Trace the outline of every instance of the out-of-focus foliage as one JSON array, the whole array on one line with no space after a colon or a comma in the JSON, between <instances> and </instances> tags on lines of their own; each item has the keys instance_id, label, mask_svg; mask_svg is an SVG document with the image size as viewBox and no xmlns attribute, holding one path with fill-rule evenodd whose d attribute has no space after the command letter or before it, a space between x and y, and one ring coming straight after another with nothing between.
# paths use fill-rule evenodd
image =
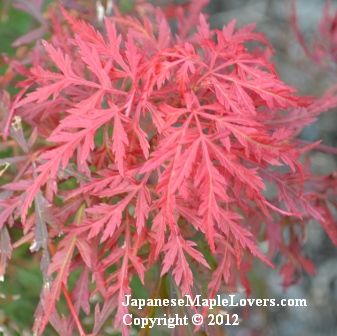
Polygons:
<instances>
[{"instance_id":1,"label":"out-of-focus foliage","mask_svg":"<svg viewBox=\"0 0 337 336\"><path fill-rule=\"evenodd\" d=\"M0 334L7 335L22 335L31 333L29 326L33 323L33 318L36 305L39 299L39 293L42 282L38 260L31 258L31 254L27 252L28 246L27 245L17 249L13 257L14 262L9 268L4 282L0 282ZM2 56L3 53L10 55L15 55L19 56L23 49L16 49L11 46L14 41L26 32L31 29L33 22L32 17L21 11L10 6L10 1L5 0L0 2L0 74L4 74L7 67ZM13 155L15 148L7 147L0 140L0 158L9 157ZM0 177L0 184L4 184L4 177ZM13 88L7 87L6 89L13 92Z\"/></svg>"}]
</instances>

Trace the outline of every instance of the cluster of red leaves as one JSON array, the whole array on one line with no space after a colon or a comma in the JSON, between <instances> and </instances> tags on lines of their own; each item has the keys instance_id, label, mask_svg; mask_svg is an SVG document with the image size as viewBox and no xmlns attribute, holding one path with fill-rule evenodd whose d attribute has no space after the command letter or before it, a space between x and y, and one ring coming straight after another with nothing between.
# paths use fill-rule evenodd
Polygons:
<instances>
[{"instance_id":1,"label":"cluster of red leaves","mask_svg":"<svg viewBox=\"0 0 337 336\"><path fill-rule=\"evenodd\" d=\"M78 317L80 310L89 315L91 308L89 297L98 294L105 300L96 304L93 334L97 334L108 317L114 312L116 328L127 309L119 303L130 293L130 281L135 274L147 286L146 276L151 268L160 267L160 277L169 272L182 293L193 293L207 282L209 295L214 296L224 285L234 289L239 281L249 290L247 275L255 256L272 267L270 260L278 251L285 257L281 271L289 285L301 267L312 274L314 265L300 253L305 225L311 218L319 221L336 244L337 230L330 208L336 189L336 177L332 175L318 181L299 160L315 145L303 147L296 138L300 131L313 121L318 112L314 105L308 107L309 100L298 97L293 89L279 79L270 60L272 49L263 35L254 31L254 24L237 29L233 20L221 30L211 30L205 17L198 14L206 1L196 1L184 11L183 7L169 7L162 11L140 1L133 16L123 16L116 8L113 17L105 19L102 33L63 10L64 23L60 14L53 15L53 31L50 43L44 41L32 59L32 67L28 68L12 63L13 69L26 78L18 83L21 90L11 102L9 97L3 100L3 109L9 112L4 126L4 139L10 134L22 148L22 156L0 160L0 164L15 164L18 173L13 181L2 186L0 224L0 275L4 274L6 261L10 256L12 247L7 227L22 224L24 237L13 245L31 241L31 251L42 250L41 266L44 276L44 286L34 328L38 335L42 334L48 322L62 335L73 335L74 324L84 334ZM62 291L71 313L68 318L60 317L55 307ZM82 271L73 288L69 287L69 276L76 270ZM259 249L258 237L269 245L268 259ZM169 17L178 18L176 33L171 32ZM28 141L21 125L22 119L32 131ZM72 189L67 191L60 187L66 181L72 181ZM95 285L89 286L89 275Z\"/></svg>"}]
</instances>

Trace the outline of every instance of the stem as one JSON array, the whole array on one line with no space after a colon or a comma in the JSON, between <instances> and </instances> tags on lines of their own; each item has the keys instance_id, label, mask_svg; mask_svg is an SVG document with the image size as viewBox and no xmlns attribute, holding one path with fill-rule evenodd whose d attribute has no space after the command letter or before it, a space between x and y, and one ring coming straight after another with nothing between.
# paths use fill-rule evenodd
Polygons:
<instances>
[{"instance_id":1,"label":"stem","mask_svg":"<svg viewBox=\"0 0 337 336\"><path fill-rule=\"evenodd\" d=\"M337 155L337 148L330 146L321 144L319 145L315 148L313 149L316 150L330 154Z\"/></svg>"},{"instance_id":2,"label":"stem","mask_svg":"<svg viewBox=\"0 0 337 336\"><path fill-rule=\"evenodd\" d=\"M164 278L165 279L167 275L164 275L164 277L159 277L157 285L155 289L154 293L152 293L151 298L154 299L159 297L161 298L162 296L160 295L161 293L164 282ZM145 317L150 317L148 318L155 317L156 313L156 306L150 306L149 308L148 306L145 315ZM150 329L148 324L144 329L141 330L140 335L141 336L148 336L150 333Z\"/></svg>"},{"instance_id":3,"label":"stem","mask_svg":"<svg viewBox=\"0 0 337 336\"><path fill-rule=\"evenodd\" d=\"M322 144L317 144L316 146L311 149L314 150L324 152L330 154L337 155L337 148L330 146ZM303 145L310 145L312 142L306 140L298 139L297 142L298 144Z\"/></svg>"},{"instance_id":4,"label":"stem","mask_svg":"<svg viewBox=\"0 0 337 336\"><path fill-rule=\"evenodd\" d=\"M80 334L80 336L86 336L80 321L78 317L74 306L67 290L64 284L62 284L62 289L63 293L68 305L68 307L72 315L78 330Z\"/></svg>"}]
</instances>

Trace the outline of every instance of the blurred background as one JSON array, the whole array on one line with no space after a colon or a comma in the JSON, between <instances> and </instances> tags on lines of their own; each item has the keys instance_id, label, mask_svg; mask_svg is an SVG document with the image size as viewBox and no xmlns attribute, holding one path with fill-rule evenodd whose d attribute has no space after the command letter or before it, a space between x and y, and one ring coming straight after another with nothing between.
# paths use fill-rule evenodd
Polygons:
<instances>
[{"instance_id":1,"label":"blurred background","mask_svg":"<svg viewBox=\"0 0 337 336\"><path fill-rule=\"evenodd\" d=\"M315 263L317 270L316 276L310 278L304 275L297 284L284 291L278 273L257 263L251 275L254 296L262 298L306 298L309 307L270 308L264 307L250 309L239 327L224 330L224 335L249 336L337 336L337 251L319 226L314 222L309 225L305 249L306 253ZM301 94L318 96L323 93L333 84L337 84L337 70L325 69L317 66L307 57L296 39L292 28L289 23L291 10L290 1L284 0L212 0L207 8L212 27L219 27L236 17L239 26L255 22L258 30L265 33L275 48L274 60L281 78L287 83L296 87ZM23 246L15 252L8 269L8 275L4 282L0 282L0 335L31 335L30 329L42 282L38 259L31 255L27 247ZM12 1L0 0L0 54L15 55L20 58L20 53L24 53L26 46L13 47L13 42L19 37L39 26L39 22L24 12L12 6ZM310 41L323 12L325 0L297 0L298 21L305 38ZM331 111L321 116L319 122L303 131L302 138L309 140L322 139L324 144L336 147L337 141L337 111ZM336 157L315 151L312 158L315 170L319 173L325 174L336 170L337 164ZM4 150L0 142L0 158L11 156L10 150ZM4 57L0 55L0 75L5 73ZM123 7L128 8L132 0L123 0ZM113 335L108 327L103 335ZM45 335L53 335L53 331L48 329ZM6 88L9 92L14 92L15 88ZM159 4L166 1L152 1ZM22 0L28 4L32 0ZM94 0L86 0L92 4ZM240 311L241 316L245 313Z\"/></svg>"}]
</instances>

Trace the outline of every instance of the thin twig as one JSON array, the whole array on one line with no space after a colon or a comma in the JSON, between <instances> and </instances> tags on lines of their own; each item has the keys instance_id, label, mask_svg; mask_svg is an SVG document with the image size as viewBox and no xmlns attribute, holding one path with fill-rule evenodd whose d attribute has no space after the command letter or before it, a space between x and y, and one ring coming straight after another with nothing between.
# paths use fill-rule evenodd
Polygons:
<instances>
[{"instance_id":1,"label":"thin twig","mask_svg":"<svg viewBox=\"0 0 337 336\"><path fill-rule=\"evenodd\" d=\"M78 330L80 334L80 336L86 336L86 334L82 326L77 314L74 306L67 290L64 284L62 284L62 291L67 302L68 306L69 309L73 317Z\"/></svg>"}]
</instances>

